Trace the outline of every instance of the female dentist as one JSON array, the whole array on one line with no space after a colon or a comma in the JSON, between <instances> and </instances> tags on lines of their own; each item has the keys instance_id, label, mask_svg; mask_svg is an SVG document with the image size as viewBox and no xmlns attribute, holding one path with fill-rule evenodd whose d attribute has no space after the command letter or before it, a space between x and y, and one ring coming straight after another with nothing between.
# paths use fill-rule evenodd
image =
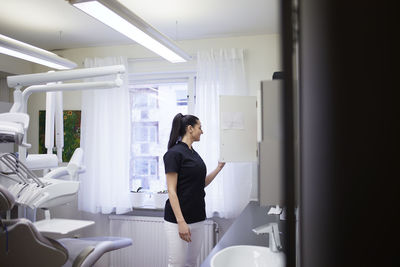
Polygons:
<instances>
[{"instance_id":1,"label":"female dentist","mask_svg":"<svg viewBox=\"0 0 400 267\"><path fill-rule=\"evenodd\" d=\"M168 263L168 267L195 266L203 242L204 232L204 222L206 218L205 205L205 195L204 188L211 183L224 166L225 162L219 162L217 168L206 176L206 166L200 156L192 147L192 143L200 140L200 137L203 133L199 119L195 116L191 115L183 115L180 113L174 117L168 145L168 150L163 157L165 168L169 198L166 202L165 206L164 219L165 230L167 239Z\"/></svg>"}]
</instances>

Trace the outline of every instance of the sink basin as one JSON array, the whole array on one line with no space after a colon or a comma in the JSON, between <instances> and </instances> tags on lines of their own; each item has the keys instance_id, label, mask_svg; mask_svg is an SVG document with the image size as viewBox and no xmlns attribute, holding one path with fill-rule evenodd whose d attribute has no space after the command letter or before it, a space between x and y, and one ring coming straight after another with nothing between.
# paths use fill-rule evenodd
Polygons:
<instances>
[{"instance_id":1,"label":"sink basin","mask_svg":"<svg viewBox=\"0 0 400 267\"><path fill-rule=\"evenodd\" d=\"M211 259L211 267L270 267L285 267L285 257L283 252L272 252L268 247L258 246L252 246L242 245L240 246L234 246L228 247L220 251L214 255Z\"/></svg>"}]
</instances>

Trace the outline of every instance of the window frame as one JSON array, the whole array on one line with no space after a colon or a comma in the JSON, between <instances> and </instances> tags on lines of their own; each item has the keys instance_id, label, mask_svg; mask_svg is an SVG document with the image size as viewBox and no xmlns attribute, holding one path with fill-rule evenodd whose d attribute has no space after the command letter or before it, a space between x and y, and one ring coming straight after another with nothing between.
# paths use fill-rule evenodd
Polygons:
<instances>
[{"instance_id":1,"label":"window frame","mask_svg":"<svg viewBox=\"0 0 400 267\"><path fill-rule=\"evenodd\" d=\"M155 140L149 140L149 139L144 141L142 140L135 140L136 143L158 143L159 141L159 137L158 132L159 126L158 122L148 121L143 121L139 122L136 122L132 124L136 124L140 127L143 127L148 133L151 132L151 128L155 128L157 133L156 132ZM136 129L135 130L136 132ZM135 136L136 138L136 135Z\"/></svg>"},{"instance_id":2,"label":"window frame","mask_svg":"<svg viewBox=\"0 0 400 267\"><path fill-rule=\"evenodd\" d=\"M187 83L188 97L188 114L193 114L195 109L195 95L196 91L195 87L196 81L196 71L165 71L167 72L145 73L128 73L128 82L129 92L135 86L141 85L145 86L152 85L174 83ZM134 209L155 210L159 210L153 205L146 205ZM148 201L154 192L150 192L145 194ZM136 194L135 192L131 192L131 194ZM131 206L135 206L133 202ZM132 160L135 157L131 157ZM159 139L159 136L156 137ZM129 175L129 179L131 178ZM133 196L131 199L133 200ZM160 175L160 173L157 174Z\"/></svg>"},{"instance_id":3,"label":"window frame","mask_svg":"<svg viewBox=\"0 0 400 267\"><path fill-rule=\"evenodd\" d=\"M132 73L128 74L128 78L129 90L131 89L131 86L157 84L178 83L187 82L188 86L188 113L193 114L195 109L195 105L196 91L195 87L196 77L196 71L172 71L168 72L144 73Z\"/></svg>"}]
</instances>

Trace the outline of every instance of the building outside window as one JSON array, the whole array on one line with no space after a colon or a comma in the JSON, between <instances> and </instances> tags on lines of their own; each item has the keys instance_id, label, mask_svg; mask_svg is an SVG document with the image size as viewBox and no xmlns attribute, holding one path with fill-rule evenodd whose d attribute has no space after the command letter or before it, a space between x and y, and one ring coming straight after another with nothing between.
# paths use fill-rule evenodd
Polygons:
<instances>
[{"instance_id":1,"label":"building outside window","mask_svg":"<svg viewBox=\"0 0 400 267\"><path fill-rule=\"evenodd\" d=\"M147 83L143 82L130 85L131 123L131 149L130 172L130 191L136 191L140 187L147 191L154 192L162 191L167 189L166 184L165 171L162 157L166 153L173 118L177 113L188 114L188 109L191 89L189 88L191 83L186 80L177 82L171 81L152 83Z\"/></svg>"}]
</instances>

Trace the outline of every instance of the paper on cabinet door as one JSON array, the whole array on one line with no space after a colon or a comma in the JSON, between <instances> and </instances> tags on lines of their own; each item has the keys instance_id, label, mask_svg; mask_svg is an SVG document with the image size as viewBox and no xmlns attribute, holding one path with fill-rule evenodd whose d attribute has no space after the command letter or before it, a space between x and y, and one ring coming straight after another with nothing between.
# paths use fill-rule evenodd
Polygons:
<instances>
[{"instance_id":1,"label":"paper on cabinet door","mask_svg":"<svg viewBox=\"0 0 400 267\"><path fill-rule=\"evenodd\" d=\"M243 130L244 128L244 116L243 112L221 112L221 128L224 130L230 130L228 129L237 130Z\"/></svg>"}]
</instances>

